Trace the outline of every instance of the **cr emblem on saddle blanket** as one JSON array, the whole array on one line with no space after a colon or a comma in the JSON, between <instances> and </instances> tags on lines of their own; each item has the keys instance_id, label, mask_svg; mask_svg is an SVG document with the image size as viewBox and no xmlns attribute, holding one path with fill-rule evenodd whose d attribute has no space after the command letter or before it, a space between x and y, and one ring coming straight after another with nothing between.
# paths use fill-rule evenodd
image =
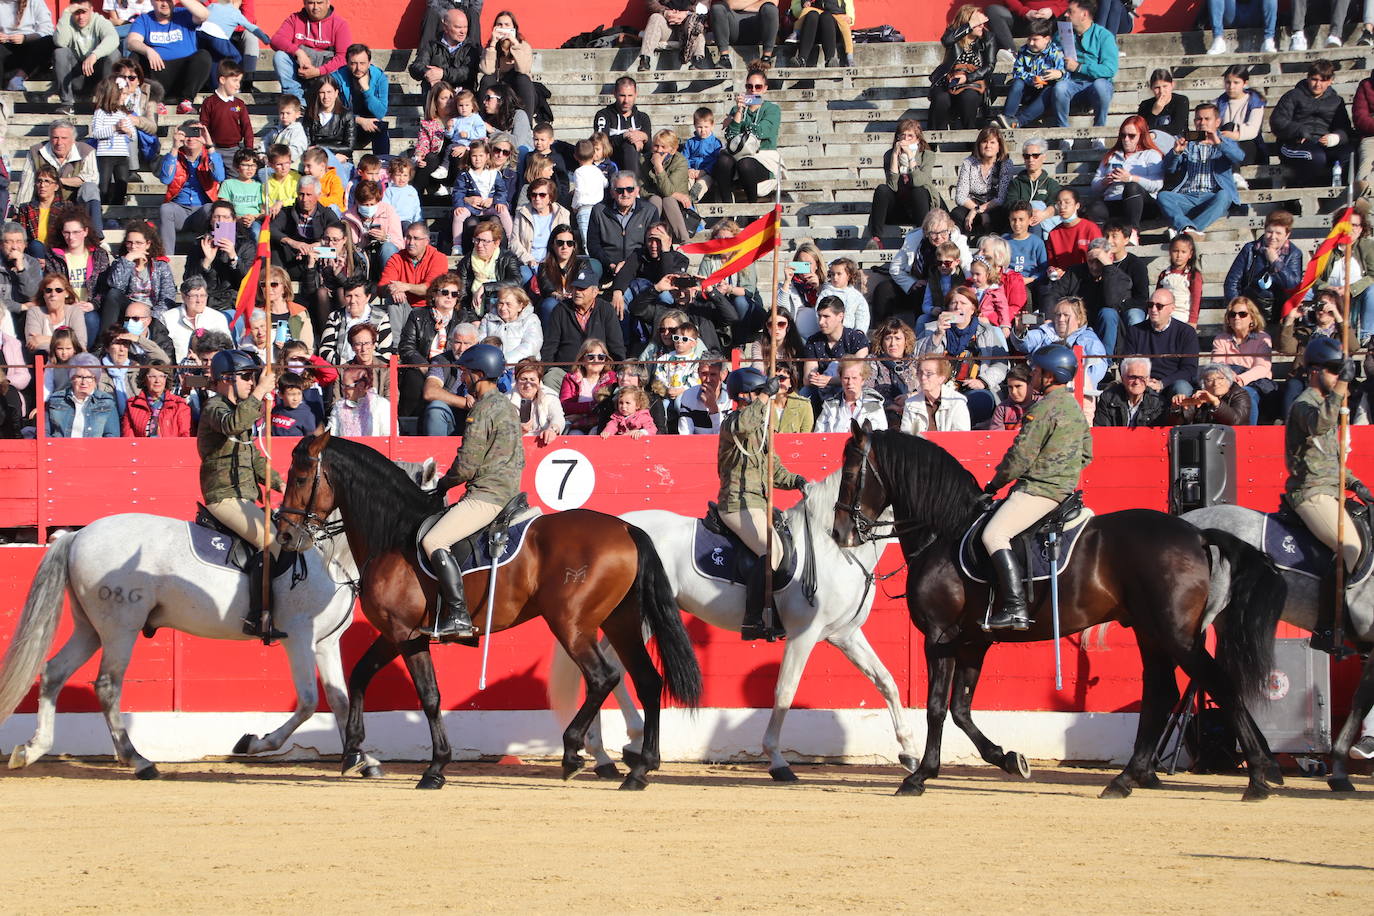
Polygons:
<instances>
[{"instance_id":1,"label":"cr emblem on saddle blanket","mask_svg":"<svg viewBox=\"0 0 1374 916\"><path fill-rule=\"evenodd\" d=\"M1266 514L1262 549L1280 568L1316 579L1326 576L1333 563L1332 551L1309 532L1305 525L1297 515L1285 507L1278 512ZM1366 511L1359 503L1347 502L1348 513L1355 524L1362 546L1360 558L1353 574L1348 577L1345 587L1350 588L1364 581L1374 570L1374 557Z\"/></svg>"},{"instance_id":2,"label":"cr emblem on saddle blanket","mask_svg":"<svg viewBox=\"0 0 1374 916\"><path fill-rule=\"evenodd\" d=\"M1048 535L1052 530L1060 531L1058 566L1060 572L1067 568L1078 539L1094 512L1081 504L1081 491L1071 496L1037 524L1012 540L1012 550L1021 560L1027 581L1040 581L1050 579L1052 557ZM1001 505L1000 500L978 518L961 540L958 556L961 573L975 582L986 584L994 580L987 553L982 542L982 532L991 516Z\"/></svg>"},{"instance_id":3,"label":"cr emblem on saddle blanket","mask_svg":"<svg viewBox=\"0 0 1374 916\"><path fill-rule=\"evenodd\" d=\"M490 570L510 563L519 553L523 546L526 534L532 522L542 515L542 510L529 505L526 493L520 492L504 507L490 525L459 541L450 547L450 551L464 576L479 570ZM434 578L421 544L422 539L445 513L446 509L421 522L415 538L416 552L419 568L427 575Z\"/></svg>"},{"instance_id":4,"label":"cr emblem on saddle blanket","mask_svg":"<svg viewBox=\"0 0 1374 916\"><path fill-rule=\"evenodd\" d=\"M693 559L696 570L706 578L742 585L747 584L752 570L759 560L719 518L717 504L710 502L705 518L697 521L693 542ZM783 550L783 559L774 576L773 589L778 592L791 583L796 573L797 556L791 531L782 512L774 509L774 536L780 538ZM814 595L814 588L807 594Z\"/></svg>"}]
</instances>

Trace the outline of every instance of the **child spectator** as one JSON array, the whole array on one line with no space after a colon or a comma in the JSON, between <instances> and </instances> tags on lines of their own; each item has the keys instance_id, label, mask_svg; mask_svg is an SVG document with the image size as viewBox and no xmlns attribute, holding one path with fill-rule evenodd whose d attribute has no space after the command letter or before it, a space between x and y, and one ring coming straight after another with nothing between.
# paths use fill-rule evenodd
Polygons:
<instances>
[{"instance_id":1,"label":"child spectator","mask_svg":"<svg viewBox=\"0 0 1374 916\"><path fill-rule=\"evenodd\" d=\"M1180 234L1169 243L1169 265L1159 275L1156 288L1168 288L1173 294L1175 303L1189 302L1188 323L1196 327L1199 317L1204 283L1195 241L1191 235Z\"/></svg>"},{"instance_id":2,"label":"child spectator","mask_svg":"<svg viewBox=\"0 0 1374 916\"><path fill-rule=\"evenodd\" d=\"M329 165L329 153L321 147L311 147L302 155L302 169L304 175L315 177L320 183L319 205L333 209L336 215L341 215L345 205L344 184L335 168Z\"/></svg>"},{"instance_id":3,"label":"child spectator","mask_svg":"<svg viewBox=\"0 0 1374 916\"><path fill-rule=\"evenodd\" d=\"M994 410L988 429L1016 431L1021 428L1028 410L1039 397L1032 394L1030 386L1030 372L1024 364L1017 364L1009 369L1005 382L1007 395Z\"/></svg>"},{"instance_id":4,"label":"child spectator","mask_svg":"<svg viewBox=\"0 0 1374 916\"><path fill-rule=\"evenodd\" d=\"M212 0L207 5L209 16L199 27L197 37L200 47L208 51L214 61L244 64L244 57L231 40L236 30L241 28L257 37L263 48L271 44L271 37L257 25L247 19L240 9L243 0ZM256 60L249 62L247 70L256 71Z\"/></svg>"},{"instance_id":5,"label":"child spectator","mask_svg":"<svg viewBox=\"0 0 1374 916\"><path fill-rule=\"evenodd\" d=\"M355 182L354 204L344 216L344 222L349 227L356 249L369 259L371 265L370 276L379 276L382 268L390 257L399 251L403 243L401 222L394 209L383 201L383 192L376 182L365 180Z\"/></svg>"},{"instance_id":6,"label":"child spectator","mask_svg":"<svg viewBox=\"0 0 1374 916\"><path fill-rule=\"evenodd\" d=\"M433 85L428 94L419 124L414 153L415 181L418 193L427 196L435 194L437 184L447 178L450 173L448 149L449 144L447 124L456 117L456 94L452 86L445 82L441 81ZM455 163L454 168L458 168L460 164Z\"/></svg>"},{"instance_id":7,"label":"child spectator","mask_svg":"<svg viewBox=\"0 0 1374 916\"><path fill-rule=\"evenodd\" d=\"M1004 291L1000 286L1001 274L992 265L989 259L981 253L974 255L969 274L969 281L976 295L979 308L979 317L991 324L1006 331L1010 328L1013 316Z\"/></svg>"},{"instance_id":8,"label":"child spectator","mask_svg":"<svg viewBox=\"0 0 1374 916\"><path fill-rule=\"evenodd\" d=\"M606 177L608 184L620 169L614 158L614 147L608 134L603 131L597 131L590 136L595 148L595 156L593 161L596 166Z\"/></svg>"},{"instance_id":9,"label":"child spectator","mask_svg":"<svg viewBox=\"0 0 1374 916\"><path fill-rule=\"evenodd\" d=\"M278 121L266 128L262 136L261 150L271 158L273 147L279 145L287 147L291 169L299 170L301 157L310 144L304 126L301 122L302 109L300 100L295 95L285 94L278 99Z\"/></svg>"},{"instance_id":10,"label":"child spectator","mask_svg":"<svg viewBox=\"0 0 1374 916\"><path fill-rule=\"evenodd\" d=\"M1093 239L1101 237L1103 233L1096 224L1080 216L1080 200L1077 192L1071 188L1062 188L1056 198L1056 210L1062 221L1049 232L1046 242L1048 261L1047 277L1051 280L1058 280L1069 267L1086 262L1088 245Z\"/></svg>"},{"instance_id":11,"label":"child spectator","mask_svg":"<svg viewBox=\"0 0 1374 916\"><path fill-rule=\"evenodd\" d=\"M922 306L922 317L932 317L943 308L946 297L954 288L967 284L961 261L961 252L957 243L947 240L936 247L936 259L934 275L928 284Z\"/></svg>"},{"instance_id":12,"label":"child spectator","mask_svg":"<svg viewBox=\"0 0 1374 916\"><path fill-rule=\"evenodd\" d=\"M869 329L870 321L869 305L865 293L865 274L855 261L849 258L838 258L830 263L827 273L827 281L820 289L818 297L837 296L845 302L844 324L845 328L854 328L866 333Z\"/></svg>"},{"instance_id":13,"label":"child spectator","mask_svg":"<svg viewBox=\"0 0 1374 916\"><path fill-rule=\"evenodd\" d=\"M450 155L460 160L455 166L461 168L468 151L473 141L487 139L488 131L486 123L477 112L476 99L471 91L465 89L458 91L454 99L454 114L446 125L447 135L450 145Z\"/></svg>"},{"instance_id":14,"label":"child spectator","mask_svg":"<svg viewBox=\"0 0 1374 916\"><path fill-rule=\"evenodd\" d=\"M1029 19L1029 37L1014 59L1012 70L1012 78L1007 94L1003 114L999 119L1001 127L1013 129L1040 119L1052 97L1052 84L1066 74L1066 66L1063 50L1053 38L1057 23L1054 18L1040 19Z\"/></svg>"},{"instance_id":15,"label":"child spectator","mask_svg":"<svg viewBox=\"0 0 1374 916\"><path fill-rule=\"evenodd\" d=\"M268 154L271 171L266 183L265 201L269 218L274 218L282 208L294 205L300 178L300 174L292 169L292 157L289 148L283 145L273 145Z\"/></svg>"},{"instance_id":16,"label":"child spectator","mask_svg":"<svg viewBox=\"0 0 1374 916\"><path fill-rule=\"evenodd\" d=\"M218 88L201 103L200 121L206 127L215 148L223 155L238 149L252 149L254 141L253 130L247 104L238 96L243 78L243 68L231 60L221 60L218 67Z\"/></svg>"},{"instance_id":17,"label":"child spectator","mask_svg":"<svg viewBox=\"0 0 1374 916\"><path fill-rule=\"evenodd\" d=\"M996 235L986 235L979 241L978 252L987 260L993 276L999 278L997 282L1004 294L1013 319L1026 307L1028 295L1025 279L1019 273L1010 269L1011 249L1006 240Z\"/></svg>"},{"instance_id":18,"label":"child spectator","mask_svg":"<svg viewBox=\"0 0 1374 916\"><path fill-rule=\"evenodd\" d=\"M592 208L604 200L608 184L607 175L596 166L597 144L593 139L583 139L576 144L574 155L578 164L572 178L572 204L581 237L585 242Z\"/></svg>"},{"instance_id":19,"label":"child spectator","mask_svg":"<svg viewBox=\"0 0 1374 916\"><path fill-rule=\"evenodd\" d=\"M1039 236L1030 232L1033 207L1023 200L1013 204L1008 213L1010 232L1005 238L1009 249L1009 268L1019 274L1028 285L1041 280L1048 265L1048 257L1044 242Z\"/></svg>"},{"instance_id":20,"label":"child spectator","mask_svg":"<svg viewBox=\"0 0 1374 916\"><path fill-rule=\"evenodd\" d=\"M452 224L453 242L452 255L462 255L462 240L468 221L495 215L499 219L508 238L514 230L508 207L500 201L506 197L505 181L499 169L493 166L489 158L489 146L486 140L472 141L468 151L469 167L458 176L454 192L459 202L454 211Z\"/></svg>"},{"instance_id":21,"label":"child spectator","mask_svg":"<svg viewBox=\"0 0 1374 916\"><path fill-rule=\"evenodd\" d=\"M623 387L616 393L616 408L600 435L604 438L620 435L626 435L632 438L639 438L654 435L657 431L655 422L650 411L648 393L641 387Z\"/></svg>"},{"instance_id":22,"label":"child spectator","mask_svg":"<svg viewBox=\"0 0 1374 916\"><path fill-rule=\"evenodd\" d=\"M266 189L257 177L260 166L257 152L244 148L234 154L233 164L237 177L221 183L218 198L233 203L237 220L242 226L248 227L256 237L257 231L256 225L260 220L266 205L265 201Z\"/></svg>"},{"instance_id":23,"label":"child spectator","mask_svg":"<svg viewBox=\"0 0 1374 916\"><path fill-rule=\"evenodd\" d=\"M130 172L130 154L137 137L137 129L133 118L125 107L125 100L132 89L127 82L121 88L119 79L111 77L103 80L97 85L93 99L95 107L89 133L89 138L95 142L99 181L100 198L108 205L122 205L126 199Z\"/></svg>"},{"instance_id":24,"label":"child spectator","mask_svg":"<svg viewBox=\"0 0 1374 916\"><path fill-rule=\"evenodd\" d=\"M370 181L379 185L379 191L384 191L387 181L381 158L374 154L369 153L360 158L346 192L347 205L351 207L354 202L354 193L360 181Z\"/></svg>"},{"instance_id":25,"label":"child spectator","mask_svg":"<svg viewBox=\"0 0 1374 916\"><path fill-rule=\"evenodd\" d=\"M11 384L8 377L8 371L4 365L0 365L0 439L18 439L22 437L21 427L25 417L24 402L17 387Z\"/></svg>"},{"instance_id":26,"label":"child spectator","mask_svg":"<svg viewBox=\"0 0 1374 916\"><path fill-rule=\"evenodd\" d=\"M694 202L701 202L709 195L713 184L711 174L723 145L721 140L714 135L715 120L713 112L708 106L696 109L693 118L693 136L686 140L682 150L688 164L689 194Z\"/></svg>"},{"instance_id":27,"label":"child spectator","mask_svg":"<svg viewBox=\"0 0 1374 916\"><path fill-rule=\"evenodd\" d=\"M310 405L319 424L323 425L327 413L325 406L325 392L339 379L337 370L311 351L310 345L300 340L287 341L281 348L281 358L289 371L293 371L300 375L304 383L305 402Z\"/></svg>"},{"instance_id":28,"label":"child spectator","mask_svg":"<svg viewBox=\"0 0 1374 916\"><path fill-rule=\"evenodd\" d=\"M409 159L402 157L392 158L387 167L389 181L384 188L382 201L395 211L401 223L402 234L411 224L423 221L421 202L417 188L411 184L412 176L415 172L415 168Z\"/></svg>"},{"instance_id":29,"label":"child spectator","mask_svg":"<svg viewBox=\"0 0 1374 916\"><path fill-rule=\"evenodd\" d=\"M272 410L272 431L275 436L300 437L312 436L317 426L322 424L322 418L317 415L311 404L304 401L307 383L301 374L294 372L284 372L279 380L277 388L281 401Z\"/></svg>"},{"instance_id":30,"label":"child spectator","mask_svg":"<svg viewBox=\"0 0 1374 916\"><path fill-rule=\"evenodd\" d=\"M699 332L695 324L683 320L671 334L672 351L657 358L652 379L665 387L668 398L676 400L689 388L701 383L698 358L705 349L699 347Z\"/></svg>"}]
</instances>

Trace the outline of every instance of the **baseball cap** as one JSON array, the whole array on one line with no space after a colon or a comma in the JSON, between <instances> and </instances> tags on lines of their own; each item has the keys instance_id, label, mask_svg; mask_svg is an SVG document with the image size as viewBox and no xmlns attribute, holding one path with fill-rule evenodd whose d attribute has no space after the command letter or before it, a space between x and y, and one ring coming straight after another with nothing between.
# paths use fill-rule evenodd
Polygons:
<instances>
[{"instance_id":1,"label":"baseball cap","mask_svg":"<svg viewBox=\"0 0 1374 916\"><path fill-rule=\"evenodd\" d=\"M600 285L601 279L601 270L599 264L593 260L585 260L580 265L578 271L571 284L574 289L583 289Z\"/></svg>"}]
</instances>

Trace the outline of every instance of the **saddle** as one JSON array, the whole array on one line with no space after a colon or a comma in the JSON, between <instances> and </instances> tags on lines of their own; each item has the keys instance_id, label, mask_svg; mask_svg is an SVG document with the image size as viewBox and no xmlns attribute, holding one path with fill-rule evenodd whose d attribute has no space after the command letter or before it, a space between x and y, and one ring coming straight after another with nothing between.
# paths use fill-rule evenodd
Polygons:
<instances>
[{"instance_id":1,"label":"saddle","mask_svg":"<svg viewBox=\"0 0 1374 916\"><path fill-rule=\"evenodd\" d=\"M697 524L693 547L693 561L698 572L705 577L741 585L747 584L754 568L760 560L721 519L717 503L708 501L707 513ZM774 576L773 589L778 591L790 584L797 572L797 558L792 531L782 511L774 508L773 515L774 535L779 538L783 549L783 559Z\"/></svg>"},{"instance_id":2,"label":"saddle","mask_svg":"<svg viewBox=\"0 0 1374 916\"><path fill-rule=\"evenodd\" d=\"M1334 561L1333 552L1312 534L1285 498L1280 500L1280 510L1266 515L1263 539L1263 550L1280 568L1319 580L1326 576ZM1374 572L1374 540L1371 536L1371 507L1363 503L1348 499L1345 507L1354 525L1361 544L1360 559L1345 585L1350 588L1364 581Z\"/></svg>"},{"instance_id":3,"label":"saddle","mask_svg":"<svg viewBox=\"0 0 1374 916\"><path fill-rule=\"evenodd\" d=\"M526 492L520 492L507 503L489 525L454 543L448 548L463 576L475 571L505 565L513 560L522 548L529 526L542 514L542 510L530 506ZM427 576L434 577L421 543L424 537L447 511L449 506L422 521L415 536L415 549L419 567Z\"/></svg>"},{"instance_id":4,"label":"saddle","mask_svg":"<svg viewBox=\"0 0 1374 916\"><path fill-rule=\"evenodd\" d=\"M199 560L210 565L228 567L243 572L250 556L258 552L258 548L250 545L240 536L217 519L204 504L197 502L194 521L187 524L193 552Z\"/></svg>"},{"instance_id":5,"label":"saddle","mask_svg":"<svg viewBox=\"0 0 1374 916\"><path fill-rule=\"evenodd\" d=\"M1058 538L1059 572L1067 566L1080 536L1094 513L1083 504L1082 491L1075 491L1033 527L1021 533L1012 540L1012 549L1021 561L1026 583L1027 603L1034 602L1033 583L1049 579L1052 574L1051 563L1053 557L1050 541L1052 534ZM958 556L961 570L966 577L978 583L986 584L995 581L988 554L982 543L982 532L991 516L1002 504L998 500L975 521L961 541Z\"/></svg>"}]
</instances>

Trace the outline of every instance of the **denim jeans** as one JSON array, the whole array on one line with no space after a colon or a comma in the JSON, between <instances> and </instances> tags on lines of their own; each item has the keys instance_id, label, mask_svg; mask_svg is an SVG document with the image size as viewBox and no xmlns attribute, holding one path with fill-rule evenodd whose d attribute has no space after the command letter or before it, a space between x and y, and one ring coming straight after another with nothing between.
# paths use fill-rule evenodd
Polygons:
<instances>
[{"instance_id":1,"label":"denim jeans","mask_svg":"<svg viewBox=\"0 0 1374 916\"><path fill-rule=\"evenodd\" d=\"M456 434L457 424L453 409L447 404L441 401L429 401L425 406L422 417L421 434L425 436L452 436Z\"/></svg>"},{"instance_id":2,"label":"denim jeans","mask_svg":"<svg viewBox=\"0 0 1374 916\"><path fill-rule=\"evenodd\" d=\"M1273 38L1276 33L1278 4L1277 0L1251 0L1247 2L1235 0L1207 0L1208 9L1214 39L1224 28L1253 28L1262 26L1264 38Z\"/></svg>"},{"instance_id":3,"label":"denim jeans","mask_svg":"<svg viewBox=\"0 0 1374 916\"><path fill-rule=\"evenodd\" d=\"M1198 230L1203 231L1214 222L1226 216L1230 205L1220 192L1209 195L1187 193L1175 191L1161 191L1156 198L1157 205L1170 225L1176 230L1181 231L1191 226Z\"/></svg>"},{"instance_id":4,"label":"denim jeans","mask_svg":"<svg viewBox=\"0 0 1374 916\"><path fill-rule=\"evenodd\" d=\"M294 56L283 51L276 51L273 56L273 65L279 81L282 94L295 95L305 106L306 102L304 88L297 75L297 62Z\"/></svg>"},{"instance_id":5,"label":"denim jeans","mask_svg":"<svg viewBox=\"0 0 1374 916\"><path fill-rule=\"evenodd\" d=\"M1018 124L1027 124L1040 119L1043 115L1051 97L1050 87L1038 89L1024 80L1016 79L1010 82L1004 105L1004 114L1007 119ZM1023 99L1027 100L1022 108Z\"/></svg>"},{"instance_id":6,"label":"denim jeans","mask_svg":"<svg viewBox=\"0 0 1374 916\"><path fill-rule=\"evenodd\" d=\"M1094 96L1094 126L1101 127L1106 125L1114 90L1113 83L1109 80L1101 78L1090 80L1067 77L1058 81L1053 88L1051 108L1055 127L1068 127L1070 106L1075 96L1087 92L1092 92Z\"/></svg>"},{"instance_id":7,"label":"denim jeans","mask_svg":"<svg viewBox=\"0 0 1374 916\"><path fill-rule=\"evenodd\" d=\"M1261 393L1253 384L1244 386L1250 397L1250 408L1248 424L1252 426L1258 425L1260 408Z\"/></svg>"},{"instance_id":8,"label":"denim jeans","mask_svg":"<svg viewBox=\"0 0 1374 916\"><path fill-rule=\"evenodd\" d=\"M1356 322L1358 326L1358 342L1362 343L1374 333L1374 285L1368 287L1355 297L1352 306L1352 310L1357 317Z\"/></svg>"},{"instance_id":9,"label":"denim jeans","mask_svg":"<svg viewBox=\"0 0 1374 916\"><path fill-rule=\"evenodd\" d=\"M1180 379L1170 383L1160 392L1161 396L1168 402L1176 395L1191 396L1195 390L1195 386L1189 381Z\"/></svg>"}]
</instances>

